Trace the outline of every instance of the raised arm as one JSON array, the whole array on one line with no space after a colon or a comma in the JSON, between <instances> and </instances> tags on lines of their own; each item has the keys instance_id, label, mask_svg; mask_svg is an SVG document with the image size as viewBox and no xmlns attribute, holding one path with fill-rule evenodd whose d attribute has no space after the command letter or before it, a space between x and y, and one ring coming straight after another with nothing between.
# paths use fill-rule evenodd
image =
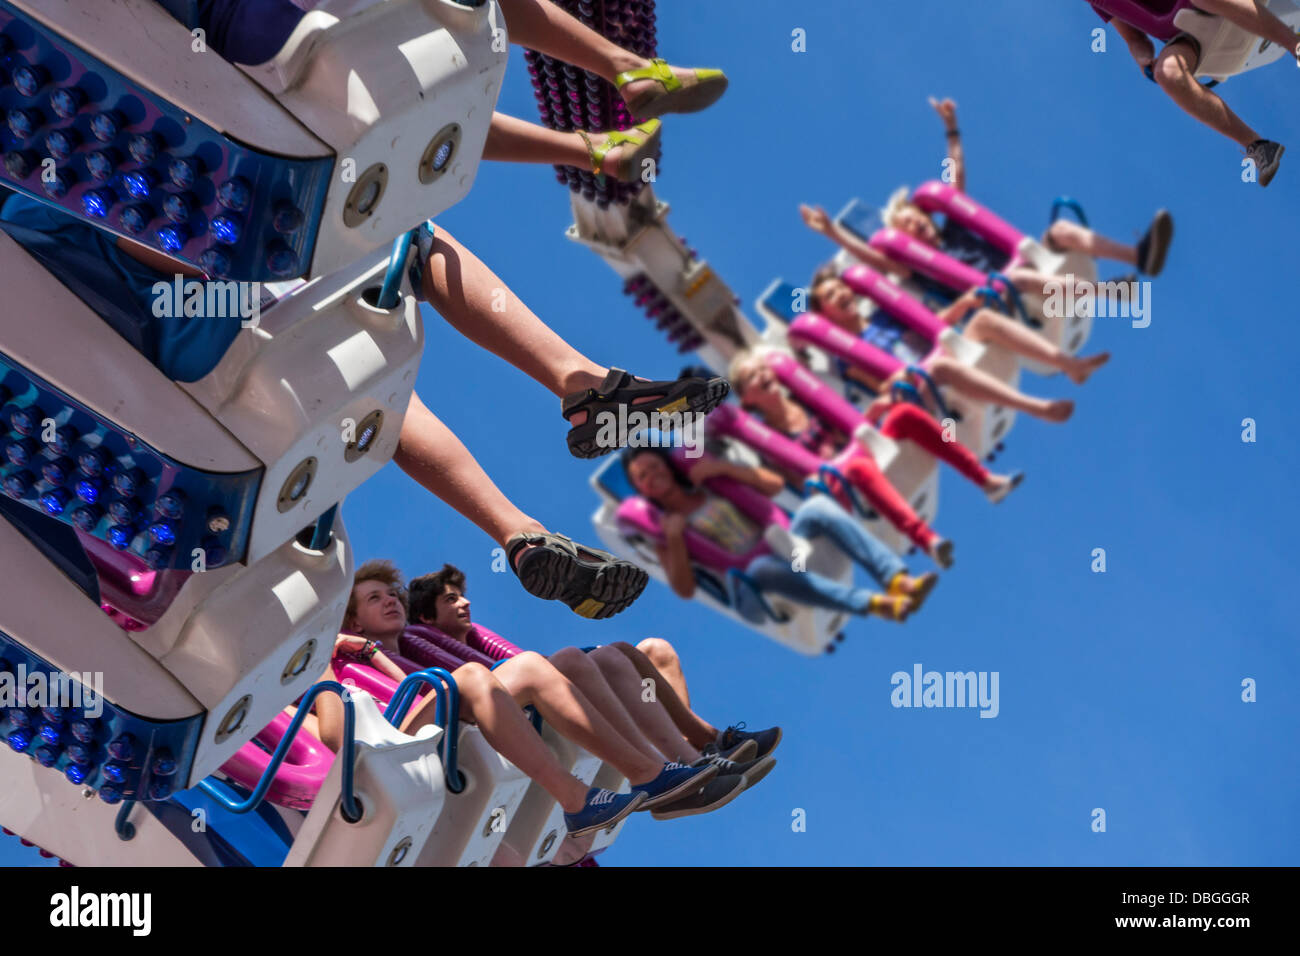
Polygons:
<instances>
[{"instance_id":1,"label":"raised arm","mask_svg":"<svg viewBox=\"0 0 1300 956\"><path fill-rule=\"evenodd\" d=\"M899 275L905 278L910 275L910 270L874 248L853 233L836 225L823 208L800 205L800 216L808 227L847 251L861 262L881 272Z\"/></svg>"},{"instance_id":2,"label":"raised arm","mask_svg":"<svg viewBox=\"0 0 1300 956\"><path fill-rule=\"evenodd\" d=\"M944 182L951 182L959 192L966 193L966 180L963 151L959 129L957 125L956 108L955 102L949 98L939 101L932 97L928 101L944 122L948 156L946 163L947 173L944 177Z\"/></svg>"}]
</instances>

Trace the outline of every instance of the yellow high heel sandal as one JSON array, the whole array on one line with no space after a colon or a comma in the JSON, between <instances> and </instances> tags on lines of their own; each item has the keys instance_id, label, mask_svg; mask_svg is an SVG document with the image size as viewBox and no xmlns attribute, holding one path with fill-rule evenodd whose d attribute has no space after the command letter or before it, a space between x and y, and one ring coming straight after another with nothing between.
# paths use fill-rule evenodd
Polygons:
<instances>
[{"instance_id":1,"label":"yellow high heel sandal","mask_svg":"<svg viewBox=\"0 0 1300 956\"><path fill-rule=\"evenodd\" d=\"M609 152L620 146L628 145L636 148L625 150L625 155L618 160L612 173L615 179L624 182L634 182L640 179L644 161L653 157L660 147L662 123L656 119L644 122L628 130L603 133L608 139L598 147L594 145L590 135L585 131L577 131L587 147L594 174L602 178L605 174L602 168L603 161Z\"/></svg>"},{"instance_id":2,"label":"yellow high heel sandal","mask_svg":"<svg viewBox=\"0 0 1300 956\"><path fill-rule=\"evenodd\" d=\"M624 101L633 116L649 118L661 116L666 113L689 113L701 111L716 102L727 89L728 79L722 71L714 69L693 69L685 80L679 79L667 62L660 58L654 58L649 67L623 72L616 77L615 84L620 93L629 84L637 80L652 79L663 88L655 92L652 86L647 86L647 92L630 99L625 95Z\"/></svg>"}]
</instances>

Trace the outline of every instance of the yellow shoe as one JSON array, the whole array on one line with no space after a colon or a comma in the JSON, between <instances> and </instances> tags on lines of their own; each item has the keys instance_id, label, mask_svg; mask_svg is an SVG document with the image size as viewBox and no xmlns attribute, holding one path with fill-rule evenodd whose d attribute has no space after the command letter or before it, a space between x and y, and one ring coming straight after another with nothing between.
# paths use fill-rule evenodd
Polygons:
<instances>
[{"instance_id":1,"label":"yellow shoe","mask_svg":"<svg viewBox=\"0 0 1300 956\"><path fill-rule=\"evenodd\" d=\"M716 102L727 89L728 81L723 71L712 69L693 69L685 80L679 78L664 59L654 58L649 67L623 72L616 77L615 84L621 94L625 86L637 80L652 79L663 88L655 91L653 84L647 85L641 93L631 97L623 96L629 110L634 116L648 118L661 116L666 113L691 113L701 111Z\"/></svg>"},{"instance_id":2,"label":"yellow shoe","mask_svg":"<svg viewBox=\"0 0 1300 956\"><path fill-rule=\"evenodd\" d=\"M598 176L605 175L603 165L608 153L625 146L610 175L621 182L635 182L641 179L645 161L654 157L660 146L662 124L658 119L651 119L627 130L595 134L606 138L598 147L593 143L592 136L584 131L577 131L587 146L593 173Z\"/></svg>"}]
</instances>

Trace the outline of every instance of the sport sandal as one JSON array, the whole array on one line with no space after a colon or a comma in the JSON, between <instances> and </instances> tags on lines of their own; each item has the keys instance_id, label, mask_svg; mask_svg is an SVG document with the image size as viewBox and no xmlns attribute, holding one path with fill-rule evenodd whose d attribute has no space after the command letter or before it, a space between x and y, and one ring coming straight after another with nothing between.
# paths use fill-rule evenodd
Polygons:
<instances>
[{"instance_id":1,"label":"sport sandal","mask_svg":"<svg viewBox=\"0 0 1300 956\"><path fill-rule=\"evenodd\" d=\"M641 595L649 580L644 569L604 551L577 544L565 536L551 533L524 533L513 536L506 542L507 558L524 588L531 594L545 600L561 600L577 614L590 619L605 619L625 610Z\"/></svg>"},{"instance_id":2,"label":"sport sandal","mask_svg":"<svg viewBox=\"0 0 1300 956\"><path fill-rule=\"evenodd\" d=\"M570 394L562 400L563 418L570 420L584 410L587 414L583 423L570 429L567 439L569 448L574 456L587 459L599 457L625 445L630 436L622 433L632 412L659 413L661 421L649 420L648 427L657 427L665 435L671 434L679 424L687 424L689 416L706 415L725 399L731 387L724 378L683 377L674 381L639 381L623 369L611 368L599 388ZM612 423L614 427L614 439L602 434Z\"/></svg>"}]
</instances>

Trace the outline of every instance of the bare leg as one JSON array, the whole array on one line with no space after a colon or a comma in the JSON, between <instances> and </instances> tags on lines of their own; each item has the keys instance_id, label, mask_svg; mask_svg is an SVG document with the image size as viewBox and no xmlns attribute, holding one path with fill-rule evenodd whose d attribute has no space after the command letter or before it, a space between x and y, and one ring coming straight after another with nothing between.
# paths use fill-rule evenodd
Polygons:
<instances>
[{"instance_id":1,"label":"bare leg","mask_svg":"<svg viewBox=\"0 0 1300 956\"><path fill-rule=\"evenodd\" d=\"M583 693L622 737L644 753L657 753L665 760L681 759L677 748L666 750L648 737L633 719L595 660L596 651L588 654L575 647L567 647L549 657L551 664Z\"/></svg>"},{"instance_id":2,"label":"bare leg","mask_svg":"<svg viewBox=\"0 0 1300 956\"><path fill-rule=\"evenodd\" d=\"M940 356L930 362L928 370L936 384L954 388L976 401L999 405L1016 409L1048 422L1061 423L1068 419L1073 412L1074 402L1067 400L1053 400L1029 397L981 370L965 366L946 356Z\"/></svg>"},{"instance_id":3,"label":"bare leg","mask_svg":"<svg viewBox=\"0 0 1300 956\"><path fill-rule=\"evenodd\" d=\"M695 747L703 747L715 740L719 733L718 729L691 710L687 688L676 652L668 642L653 637L641 642L635 647L624 642L617 642L612 646L628 657L641 677L654 679L656 695L684 737Z\"/></svg>"},{"instance_id":4,"label":"bare leg","mask_svg":"<svg viewBox=\"0 0 1300 956\"><path fill-rule=\"evenodd\" d=\"M476 723L491 746L554 797L568 813L576 813L584 807L588 787L565 770L538 735L506 688L483 665L467 664L451 674L460 689L462 718ZM401 730L408 735L433 722L435 695L431 694L403 723Z\"/></svg>"},{"instance_id":5,"label":"bare leg","mask_svg":"<svg viewBox=\"0 0 1300 956\"><path fill-rule=\"evenodd\" d=\"M511 694L517 706L532 704L558 733L614 766L635 785L648 783L661 773L663 761L652 746L641 752L620 735L575 685L557 671L552 664L536 653L525 651L490 672Z\"/></svg>"},{"instance_id":6,"label":"bare leg","mask_svg":"<svg viewBox=\"0 0 1300 956\"><path fill-rule=\"evenodd\" d=\"M1221 16L1254 35L1278 45L1295 55L1298 37L1286 24L1256 0L1197 0L1197 6L1205 12Z\"/></svg>"},{"instance_id":7,"label":"bare leg","mask_svg":"<svg viewBox=\"0 0 1300 956\"><path fill-rule=\"evenodd\" d=\"M542 322L482 261L439 227L434 238L431 256L423 275L423 297L458 331L530 376L558 396L599 386L608 370L582 355Z\"/></svg>"},{"instance_id":8,"label":"bare leg","mask_svg":"<svg viewBox=\"0 0 1300 956\"><path fill-rule=\"evenodd\" d=\"M987 309L981 309L965 328L963 335L976 341L998 345L1031 359L1046 364L1063 372L1077 384L1083 384L1093 372L1109 360L1109 353L1102 353L1087 358L1070 356L1023 325Z\"/></svg>"},{"instance_id":9,"label":"bare leg","mask_svg":"<svg viewBox=\"0 0 1300 956\"><path fill-rule=\"evenodd\" d=\"M337 695L330 693L322 693L316 698L313 707L317 721L316 735L331 751L338 752L343 744L344 722L344 706L342 701ZM338 681L331 667L327 667L320 681Z\"/></svg>"},{"instance_id":10,"label":"bare leg","mask_svg":"<svg viewBox=\"0 0 1300 956\"><path fill-rule=\"evenodd\" d=\"M484 531L502 546L514 535L523 532L545 532L545 528L537 521L517 508L495 485L456 435L425 406L417 395L413 393L404 421L394 461L412 478Z\"/></svg>"},{"instance_id":11,"label":"bare leg","mask_svg":"<svg viewBox=\"0 0 1300 956\"><path fill-rule=\"evenodd\" d=\"M1084 226L1062 219L1052 223L1047 232L1047 237L1051 244L1062 251L1080 251L1092 257L1113 260L1136 266L1138 262L1138 251L1135 246L1123 244L1103 236Z\"/></svg>"},{"instance_id":12,"label":"bare leg","mask_svg":"<svg viewBox=\"0 0 1300 956\"><path fill-rule=\"evenodd\" d=\"M591 169L591 159L586 143L577 132L560 132L501 113L494 112L483 155L483 159L506 162L563 165ZM636 149L632 144L621 144L606 153L601 162L601 171L613 175L622 159L624 150ZM609 137L600 133L590 133L592 144L599 149Z\"/></svg>"},{"instance_id":13,"label":"bare leg","mask_svg":"<svg viewBox=\"0 0 1300 956\"><path fill-rule=\"evenodd\" d=\"M619 73L647 67L650 62L620 47L546 0L498 0L505 17L511 42L537 51L595 74L612 83ZM622 91L631 97L655 81L645 79L630 82ZM686 76L690 71L674 69L675 74Z\"/></svg>"},{"instance_id":14,"label":"bare leg","mask_svg":"<svg viewBox=\"0 0 1300 956\"><path fill-rule=\"evenodd\" d=\"M1261 137L1232 111L1217 94L1207 89L1195 80L1194 71L1197 55L1190 43L1182 42L1166 46L1160 53L1154 66L1154 75L1161 88L1186 112L1199 121L1246 148Z\"/></svg>"},{"instance_id":15,"label":"bare leg","mask_svg":"<svg viewBox=\"0 0 1300 956\"><path fill-rule=\"evenodd\" d=\"M606 646L595 649L590 654L627 714L645 733L659 751L669 758L690 765L701 759L701 754L686 741L666 709L659 701L657 685L653 685L654 695L647 695L644 680L627 657L616 648Z\"/></svg>"}]
</instances>

